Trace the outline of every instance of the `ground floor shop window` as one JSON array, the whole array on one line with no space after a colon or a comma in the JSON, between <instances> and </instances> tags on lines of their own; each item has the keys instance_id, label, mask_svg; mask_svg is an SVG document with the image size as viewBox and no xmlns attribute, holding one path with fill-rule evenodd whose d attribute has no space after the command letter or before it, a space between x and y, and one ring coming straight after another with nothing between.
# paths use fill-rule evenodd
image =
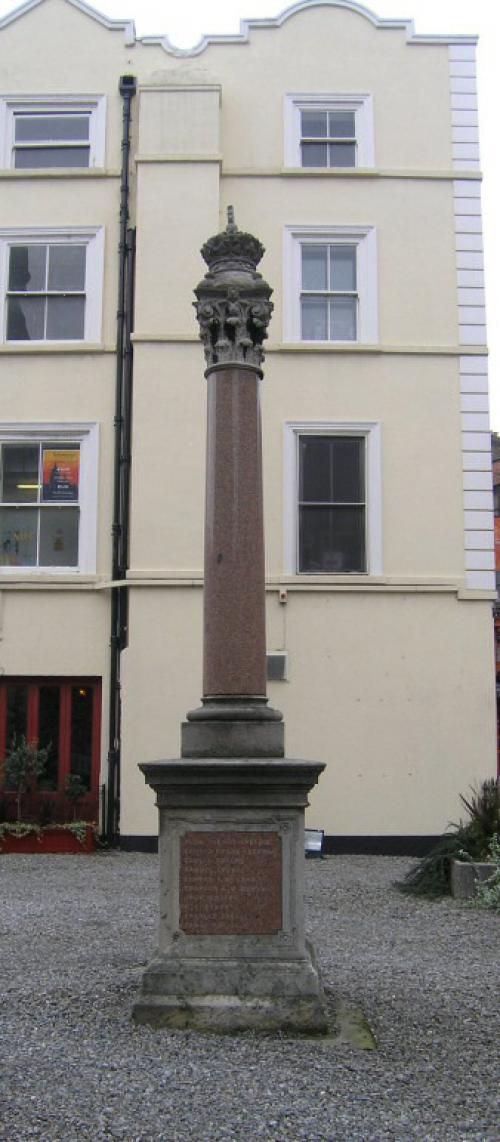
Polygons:
<instances>
[{"instance_id":1,"label":"ground floor shop window","mask_svg":"<svg viewBox=\"0 0 500 1142\"><path fill-rule=\"evenodd\" d=\"M74 775L79 777L82 788L82 811L95 813L98 794L100 746L101 683L99 679L77 678L56 679L49 677L43 678L5 677L0 680L0 762L14 741L23 736L29 741L35 741L40 748L50 747L46 768L31 796L46 805L46 813L52 805L54 816L59 816L64 809L65 793L69 778ZM9 800L10 792L4 782L3 796Z\"/></svg>"}]
</instances>

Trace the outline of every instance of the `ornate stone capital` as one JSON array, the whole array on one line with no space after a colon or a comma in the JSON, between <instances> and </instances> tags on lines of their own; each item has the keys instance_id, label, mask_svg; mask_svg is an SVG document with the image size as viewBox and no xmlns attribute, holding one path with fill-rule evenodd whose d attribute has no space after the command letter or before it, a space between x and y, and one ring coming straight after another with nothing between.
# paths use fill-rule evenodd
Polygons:
<instances>
[{"instance_id":1,"label":"ornate stone capital","mask_svg":"<svg viewBox=\"0 0 500 1142\"><path fill-rule=\"evenodd\" d=\"M208 240L200 251L209 268L203 280L194 291L197 299L195 306L200 327L200 337L203 342L207 367L225 364L260 367L264 358L263 343L267 336L267 328L273 308L270 298L272 290L255 269L264 252L263 245L252 235L239 231L234 222L233 210L229 207L227 229Z\"/></svg>"}]
</instances>

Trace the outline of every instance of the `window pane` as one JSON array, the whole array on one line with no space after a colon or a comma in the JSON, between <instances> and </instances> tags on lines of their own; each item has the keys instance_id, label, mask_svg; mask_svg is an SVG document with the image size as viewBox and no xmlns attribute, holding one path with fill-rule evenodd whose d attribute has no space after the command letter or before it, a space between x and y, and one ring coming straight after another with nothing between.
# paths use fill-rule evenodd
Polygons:
<instances>
[{"instance_id":1,"label":"window pane","mask_svg":"<svg viewBox=\"0 0 500 1142\"><path fill-rule=\"evenodd\" d=\"M59 291L82 291L85 287L85 275L86 247L78 245L58 245L49 247L48 289Z\"/></svg>"},{"instance_id":2,"label":"window pane","mask_svg":"<svg viewBox=\"0 0 500 1142\"><path fill-rule=\"evenodd\" d=\"M38 500L39 480L39 449L37 445L23 444L3 444L1 449L2 453L2 501L14 503L33 502Z\"/></svg>"},{"instance_id":3,"label":"window pane","mask_svg":"<svg viewBox=\"0 0 500 1142\"><path fill-rule=\"evenodd\" d=\"M326 167L328 159L328 147L326 143L301 143L302 167Z\"/></svg>"},{"instance_id":4,"label":"window pane","mask_svg":"<svg viewBox=\"0 0 500 1142\"><path fill-rule=\"evenodd\" d=\"M364 440L359 438L336 436L320 437L305 435L299 438L299 498L301 502L352 503L363 503L365 498L364 483Z\"/></svg>"},{"instance_id":5,"label":"window pane","mask_svg":"<svg viewBox=\"0 0 500 1142\"><path fill-rule=\"evenodd\" d=\"M85 686L72 688L71 755L71 773L77 774L81 779L87 790L90 790L91 776L92 741L93 705L93 688Z\"/></svg>"},{"instance_id":6,"label":"window pane","mask_svg":"<svg viewBox=\"0 0 500 1142\"><path fill-rule=\"evenodd\" d=\"M6 743L9 748L11 746L14 738L18 739L22 736L27 736L28 698L28 686L22 685L9 685L7 688L7 712Z\"/></svg>"},{"instance_id":7,"label":"window pane","mask_svg":"<svg viewBox=\"0 0 500 1142\"><path fill-rule=\"evenodd\" d=\"M331 168L347 168L356 166L356 148L354 144L341 144L335 143L329 145L329 164Z\"/></svg>"},{"instance_id":8,"label":"window pane","mask_svg":"<svg viewBox=\"0 0 500 1142\"><path fill-rule=\"evenodd\" d=\"M0 565L16 567L21 566L36 566L38 513L38 509L0 508Z\"/></svg>"},{"instance_id":9,"label":"window pane","mask_svg":"<svg viewBox=\"0 0 500 1142\"><path fill-rule=\"evenodd\" d=\"M57 789L59 762L60 701L60 690L58 686L39 686L39 718L38 741L40 749L50 747L49 754L45 770L38 782L39 787L43 789Z\"/></svg>"},{"instance_id":10,"label":"window pane","mask_svg":"<svg viewBox=\"0 0 500 1142\"><path fill-rule=\"evenodd\" d=\"M299 570L311 572L361 572L365 570L365 546L364 529L365 511L363 507L300 507L299 512Z\"/></svg>"},{"instance_id":11,"label":"window pane","mask_svg":"<svg viewBox=\"0 0 500 1142\"><path fill-rule=\"evenodd\" d=\"M316 245L302 245L302 289L320 291L327 289L327 247Z\"/></svg>"},{"instance_id":12,"label":"window pane","mask_svg":"<svg viewBox=\"0 0 500 1142\"><path fill-rule=\"evenodd\" d=\"M68 146L64 147L29 147L15 148L15 169L23 169L64 168L89 168L90 147L86 146L75 147Z\"/></svg>"},{"instance_id":13,"label":"window pane","mask_svg":"<svg viewBox=\"0 0 500 1142\"><path fill-rule=\"evenodd\" d=\"M85 299L81 297L49 297L47 303L48 308L47 319L47 340L83 340L84 334Z\"/></svg>"},{"instance_id":14,"label":"window pane","mask_svg":"<svg viewBox=\"0 0 500 1142\"><path fill-rule=\"evenodd\" d=\"M301 133L304 138L315 137L326 138L327 134L327 112L323 111L301 111Z\"/></svg>"},{"instance_id":15,"label":"window pane","mask_svg":"<svg viewBox=\"0 0 500 1142\"><path fill-rule=\"evenodd\" d=\"M299 438L299 500L304 501L332 502L334 498L333 485L333 450L336 442L335 438L323 437L314 437L304 435Z\"/></svg>"},{"instance_id":16,"label":"window pane","mask_svg":"<svg viewBox=\"0 0 500 1142\"><path fill-rule=\"evenodd\" d=\"M47 245L33 245L31 246L10 246L9 281L8 286L9 290L33 292L46 290L46 269Z\"/></svg>"},{"instance_id":17,"label":"window pane","mask_svg":"<svg viewBox=\"0 0 500 1142\"><path fill-rule=\"evenodd\" d=\"M326 299L310 297L308 298L302 298L301 305L302 326L301 331L301 337L305 340L327 340L327 309L328 303Z\"/></svg>"},{"instance_id":18,"label":"window pane","mask_svg":"<svg viewBox=\"0 0 500 1142\"><path fill-rule=\"evenodd\" d=\"M356 322L357 298L340 298L335 298L330 301L330 340L356 340Z\"/></svg>"},{"instance_id":19,"label":"window pane","mask_svg":"<svg viewBox=\"0 0 500 1142\"><path fill-rule=\"evenodd\" d=\"M363 503L365 496L364 469L364 440L358 438L336 437L333 442L333 488L334 494L332 498L336 503Z\"/></svg>"},{"instance_id":20,"label":"window pane","mask_svg":"<svg viewBox=\"0 0 500 1142\"><path fill-rule=\"evenodd\" d=\"M15 137L16 141L38 142L60 140L76 141L89 139L89 115L67 115L45 114L28 115L16 114L15 119Z\"/></svg>"},{"instance_id":21,"label":"window pane","mask_svg":"<svg viewBox=\"0 0 500 1142\"><path fill-rule=\"evenodd\" d=\"M334 138L355 138L355 112L334 111L329 113L329 137Z\"/></svg>"},{"instance_id":22,"label":"window pane","mask_svg":"<svg viewBox=\"0 0 500 1142\"><path fill-rule=\"evenodd\" d=\"M7 335L7 340L44 340L45 309L46 303L44 298L32 298L28 297L22 298L18 296L8 298Z\"/></svg>"},{"instance_id":23,"label":"window pane","mask_svg":"<svg viewBox=\"0 0 500 1142\"><path fill-rule=\"evenodd\" d=\"M79 508L73 508L49 509L41 510L40 525L40 566L78 566L78 536Z\"/></svg>"},{"instance_id":24,"label":"window pane","mask_svg":"<svg viewBox=\"0 0 500 1142\"><path fill-rule=\"evenodd\" d=\"M334 291L351 291L356 290L356 246L339 246L330 246L330 289Z\"/></svg>"},{"instance_id":25,"label":"window pane","mask_svg":"<svg viewBox=\"0 0 500 1142\"><path fill-rule=\"evenodd\" d=\"M58 502L77 501L79 492L79 466L80 454L78 444L59 447L43 446L42 472L43 490L42 497L44 502Z\"/></svg>"}]
</instances>

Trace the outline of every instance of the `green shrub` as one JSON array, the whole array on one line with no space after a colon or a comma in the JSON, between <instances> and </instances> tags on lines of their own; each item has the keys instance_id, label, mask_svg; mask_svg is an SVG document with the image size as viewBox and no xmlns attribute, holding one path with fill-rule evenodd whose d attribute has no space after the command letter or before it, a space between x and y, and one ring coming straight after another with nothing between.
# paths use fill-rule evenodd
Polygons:
<instances>
[{"instance_id":1,"label":"green shrub","mask_svg":"<svg viewBox=\"0 0 500 1142\"><path fill-rule=\"evenodd\" d=\"M484 781L479 788L471 787L470 797L461 796L462 803L467 812L468 820L450 825L433 849L413 867L398 886L402 892L429 897L438 897L450 893L450 868L452 859L479 861L487 860L493 839L500 834L500 784L493 778Z\"/></svg>"},{"instance_id":2,"label":"green shrub","mask_svg":"<svg viewBox=\"0 0 500 1142\"><path fill-rule=\"evenodd\" d=\"M482 907L500 912L500 835L496 834L492 839L486 857L487 861L492 863L494 867L491 876L485 881L478 883L476 887L476 894L474 902L477 906Z\"/></svg>"},{"instance_id":3,"label":"green shrub","mask_svg":"<svg viewBox=\"0 0 500 1142\"><path fill-rule=\"evenodd\" d=\"M76 820L78 802L85 796L87 789L79 774L70 774L67 779L65 790L65 795L73 804L73 819Z\"/></svg>"},{"instance_id":4,"label":"green shrub","mask_svg":"<svg viewBox=\"0 0 500 1142\"><path fill-rule=\"evenodd\" d=\"M11 745L7 750L4 765L5 776L8 784L17 791L17 821L21 820L22 797L31 787L36 780L44 773L50 751L51 746L40 749L36 740L30 742L23 734L18 740L14 734Z\"/></svg>"}]
</instances>

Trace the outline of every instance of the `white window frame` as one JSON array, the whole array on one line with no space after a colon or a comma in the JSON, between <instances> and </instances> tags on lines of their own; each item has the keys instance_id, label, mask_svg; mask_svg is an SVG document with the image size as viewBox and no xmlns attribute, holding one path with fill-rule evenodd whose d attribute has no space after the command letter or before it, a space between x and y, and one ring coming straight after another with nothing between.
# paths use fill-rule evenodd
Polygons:
<instances>
[{"instance_id":1,"label":"white window frame","mask_svg":"<svg viewBox=\"0 0 500 1142\"><path fill-rule=\"evenodd\" d=\"M78 544L78 566L22 566L18 567L0 566L0 577L24 575L34 576L47 574L58 575L94 574L96 570L97 540L99 429L98 423L66 422L0 423L0 443L28 443L37 444L41 442L56 445L60 443L78 443L80 447L79 504L80 510Z\"/></svg>"},{"instance_id":2,"label":"white window frame","mask_svg":"<svg viewBox=\"0 0 500 1142\"><path fill-rule=\"evenodd\" d=\"M374 168L373 111L373 97L369 94L354 94L302 93L302 94L285 94L284 165L288 168L298 168L314 173L318 170L337 171L349 171L361 168ZM302 167L301 148L301 111L350 111L355 113L356 151L356 160L353 167L322 167L318 168Z\"/></svg>"},{"instance_id":3,"label":"white window frame","mask_svg":"<svg viewBox=\"0 0 500 1142\"><path fill-rule=\"evenodd\" d=\"M84 227L76 229L0 229L0 343L17 347L67 345L77 345L85 342L98 343L101 337L103 276L104 264L104 229ZM17 245L37 245L74 244L86 246L85 312L84 335L82 339L33 340L23 339L19 340L7 339L7 299L10 247Z\"/></svg>"},{"instance_id":4,"label":"white window frame","mask_svg":"<svg viewBox=\"0 0 500 1142\"><path fill-rule=\"evenodd\" d=\"M364 577L382 574L382 491L381 468L381 430L379 422L294 421L285 423L284 430L284 571L285 575L310 576L312 572L299 572L298 545L299 539L298 516L299 490L299 438L304 435L361 437L365 439L366 458L365 471L366 492L365 497L365 530L366 570L362 572L315 572L322 580L327 576L360 576Z\"/></svg>"},{"instance_id":5,"label":"white window frame","mask_svg":"<svg viewBox=\"0 0 500 1142\"><path fill-rule=\"evenodd\" d=\"M55 167L17 168L22 175L36 174L42 171L49 171L53 174L62 171L71 170L83 173L88 170L104 167L105 153L106 96L53 95L45 96L29 95L31 96L5 96L0 99L0 123L1 157L3 169L14 169L15 115L21 112L44 115L63 113L89 113L89 136L90 150L88 167Z\"/></svg>"},{"instance_id":6,"label":"white window frame","mask_svg":"<svg viewBox=\"0 0 500 1142\"><path fill-rule=\"evenodd\" d=\"M284 340L310 345L351 346L358 344L376 344L378 340L377 257L376 230L371 226L286 226L284 239L283 322ZM357 254L356 259L358 304L356 340L305 341L301 335L301 312L300 299L302 284L301 246L312 244L356 245Z\"/></svg>"}]
</instances>

